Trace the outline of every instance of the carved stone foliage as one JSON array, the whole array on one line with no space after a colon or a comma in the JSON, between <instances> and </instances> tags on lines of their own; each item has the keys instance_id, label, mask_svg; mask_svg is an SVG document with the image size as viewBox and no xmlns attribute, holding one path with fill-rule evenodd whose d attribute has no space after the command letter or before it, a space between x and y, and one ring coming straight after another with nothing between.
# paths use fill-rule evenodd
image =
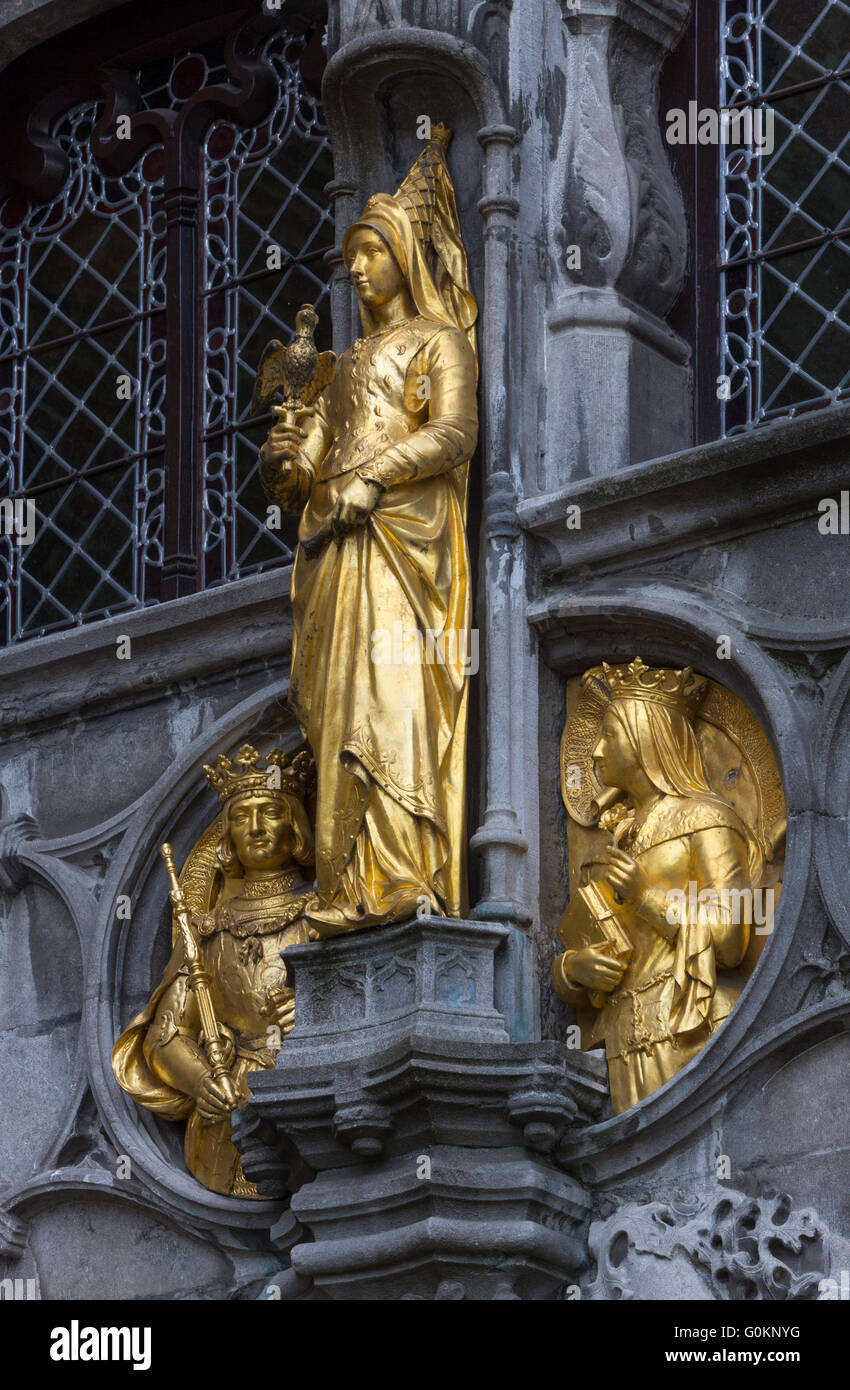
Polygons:
<instances>
[{"instance_id":1,"label":"carved stone foliage","mask_svg":"<svg viewBox=\"0 0 850 1390\"><path fill-rule=\"evenodd\" d=\"M634 6L621 7L619 20L606 5L583 6L580 19L565 11L565 61L568 92L572 93L558 157L553 166L553 230L557 248L555 258L567 285L615 289L654 314L662 316L676 298L684 272L686 245L684 209L662 142L658 118L658 69L675 31L644 33ZM661 8L683 19L686 7L678 2Z\"/></svg>"},{"instance_id":2,"label":"carved stone foliage","mask_svg":"<svg viewBox=\"0 0 850 1390\"><path fill-rule=\"evenodd\" d=\"M615 29L610 54L610 72L614 107L623 112L623 155L630 174L632 198L631 250L615 288L662 317L674 302L684 275L687 237L682 199L674 179L662 138L658 115L658 52L650 42L623 29Z\"/></svg>"},{"instance_id":3,"label":"carved stone foliage","mask_svg":"<svg viewBox=\"0 0 850 1390\"><path fill-rule=\"evenodd\" d=\"M850 990L850 949L842 936L830 925L824 933L819 948L814 945L802 949L802 961L795 967L794 976L802 983L803 989L799 1006L800 1010L846 996Z\"/></svg>"},{"instance_id":4,"label":"carved stone foliage","mask_svg":"<svg viewBox=\"0 0 850 1390\"><path fill-rule=\"evenodd\" d=\"M787 1195L768 1190L756 1198L732 1189L718 1188L712 1192L666 1201L624 1203L613 1215L590 1226L589 1244L598 1272L586 1295L593 1300L652 1300L656 1299L810 1301L820 1298L820 1282L831 1274L833 1240L826 1225L812 1209L795 1209Z\"/></svg>"},{"instance_id":5,"label":"carved stone foliage","mask_svg":"<svg viewBox=\"0 0 850 1390\"><path fill-rule=\"evenodd\" d=\"M567 42L568 88L575 93L571 120L566 130L566 179L558 240L560 244L560 264L567 279L577 284L613 288L623 270L630 249L633 200L629 169L624 157L625 132L622 112L612 101L609 72L610 26L602 23L594 28L583 28L570 35ZM570 249L576 246L580 253L580 266L571 267Z\"/></svg>"}]
</instances>

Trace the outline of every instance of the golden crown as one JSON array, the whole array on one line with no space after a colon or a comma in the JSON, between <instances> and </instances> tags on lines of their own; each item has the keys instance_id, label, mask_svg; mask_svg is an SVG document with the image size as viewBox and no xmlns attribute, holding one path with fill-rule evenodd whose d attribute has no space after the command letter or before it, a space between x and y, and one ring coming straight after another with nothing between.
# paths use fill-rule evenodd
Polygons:
<instances>
[{"instance_id":1,"label":"golden crown","mask_svg":"<svg viewBox=\"0 0 850 1390\"><path fill-rule=\"evenodd\" d=\"M218 793L220 802L224 804L236 796L251 792L266 791L289 793L302 801L316 779L315 760L308 751L303 749L293 755L279 748L272 749L265 758L265 767L261 767L262 756L251 744L245 744L232 759L220 754L214 767L205 764L203 769L210 787ZM243 770L237 772L235 764Z\"/></svg>"},{"instance_id":2,"label":"golden crown","mask_svg":"<svg viewBox=\"0 0 850 1390\"><path fill-rule=\"evenodd\" d=\"M705 691L707 678L694 673L690 666L680 670L665 668L650 668L638 656L628 665L611 666L607 663L602 663L610 699L638 699L661 704L667 707L687 713L696 709Z\"/></svg>"}]
</instances>

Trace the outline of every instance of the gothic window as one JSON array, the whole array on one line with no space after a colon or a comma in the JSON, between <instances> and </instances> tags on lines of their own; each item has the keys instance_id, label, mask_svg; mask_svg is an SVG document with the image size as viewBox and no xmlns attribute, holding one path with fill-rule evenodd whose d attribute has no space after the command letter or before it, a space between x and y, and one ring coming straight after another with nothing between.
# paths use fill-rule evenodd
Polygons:
<instances>
[{"instance_id":1,"label":"gothic window","mask_svg":"<svg viewBox=\"0 0 850 1390\"><path fill-rule=\"evenodd\" d=\"M671 150L688 206L692 234L690 282L674 316L674 326L695 347L696 437L709 440L850 399L850 2L838 0L695 0L692 24L667 65L661 108L695 106L751 114L752 125L742 122L743 142L732 131L729 143Z\"/></svg>"},{"instance_id":2,"label":"gothic window","mask_svg":"<svg viewBox=\"0 0 850 1390\"><path fill-rule=\"evenodd\" d=\"M248 421L254 376L263 347L270 338L291 336L295 312L304 301L314 303L320 316L318 335L326 347L330 345L329 270L325 256L333 242L332 220L323 188L332 176L328 140L314 101L306 94L296 61L300 41L278 35L265 50L280 85L273 116L262 127L239 132L225 122L212 128L203 149L206 196L203 212L203 333L206 346L203 411L203 540L201 555L203 585L255 571L268 564L292 559L293 530L281 535L264 524L267 504L258 481L257 454L270 420Z\"/></svg>"},{"instance_id":3,"label":"gothic window","mask_svg":"<svg viewBox=\"0 0 850 1390\"><path fill-rule=\"evenodd\" d=\"M764 153L721 150L721 258L722 371L731 378L731 399L721 400L722 432L833 403L850 395L850 6L843 0L753 0L745 7L733 0L725 0L721 38L720 107L755 110L757 120L753 143L764 145Z\"/></svg>"},{"instance_id":4,"label":"gothic window","mask_svg":"<svg viewBox=\"0 0 850 1390\"><path fill-rule=\"evenodd\" d=\"M318 99L322 33L289 34L267 19L227 28L208 17L187 36L161 37L99 64L97 72L46 94L30 109L17 163L8 155L0 199L0 496L35 505L33 543L0 537L0 628L4 642L35 636L238 578L292 558L293 530L270 530L257 474L257 451L271 418L249 419L252 374L265 341L288 333L301 302L315 303L325 344L330 338L327 260L334 232L324 187L333 171ZM35 178L32 150L45 153Z\"/></svg>"}]
</instances>

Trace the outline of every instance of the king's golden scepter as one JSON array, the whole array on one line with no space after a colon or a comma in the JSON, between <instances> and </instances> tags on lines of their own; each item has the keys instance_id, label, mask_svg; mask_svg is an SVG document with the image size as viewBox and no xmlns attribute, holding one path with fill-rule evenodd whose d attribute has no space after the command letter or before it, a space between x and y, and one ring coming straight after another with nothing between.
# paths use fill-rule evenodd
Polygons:
<instances>
[{"instance_id":1,"label":"king's golden scepter","mask_svg":"<svg viewBox=\"0 0 850 1390\"><path fill-rule=\"evenodd\" d=\"M162 843L160 852L165 864L170 884L170 897L181 933L188 970L188 983L197 1000L201 1024L202 1041L214 1078L221 1083L230 1104L235 1107L238 1101L229 1069L225 1063L226 1045L214 1011L209 985L209 978L201 963L199 946L192 925L185 897L179 883L171 844Z\"/></svg>"}]
</instances>

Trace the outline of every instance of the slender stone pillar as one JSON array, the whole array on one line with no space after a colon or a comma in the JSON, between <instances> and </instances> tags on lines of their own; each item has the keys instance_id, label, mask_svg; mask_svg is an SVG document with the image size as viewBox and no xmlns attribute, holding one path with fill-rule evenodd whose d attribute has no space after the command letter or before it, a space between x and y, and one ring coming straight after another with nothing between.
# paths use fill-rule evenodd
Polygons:
<instances>
[{"instance_id":1,"label":"slender stone pillar","mask_svg":"<svg viewBox=\"0 0 850 1390\"><path fill-rule=\"evenodd\" d=\"M478 204L485 232L485 295L479 330L482 383L481 441L484 477L483 567L480 603L488 697L486 709L486 795L483 822L471 839L471 846L483 859L483 892L472 916L506 921L525 926L532 920L525 869L529 846L524 822L527 745L536 738L536 686L527 658L525 610L525 542L518 525L515 507L520 478L517 461L512 456L507 428L513 387L510 363L510 285L517 272L516 222L520 204L512 194L511 156L519 136L511 125L490 125L480 130L477 137L485 153L484 194ZM525 713L521 729L512 729L512 712L521 707Z\"/></svg>"},{"instance_id":2,"label":"slender stone pillar","mask_svg":"<svg viewBox=\"0 0 850 1390\"><path fill-rule=\"evenodd\" d=\"M343 353L356 336L358 329L351 285L343 263L342 242L345 230L358 216L356 184L349 180L334 179L325 185L325 192L333 203L336 234L334 248L323 257L332 269L331 298L331 309L334 334L333 348L339 354Z\"/></svg>"}]
</instances>

